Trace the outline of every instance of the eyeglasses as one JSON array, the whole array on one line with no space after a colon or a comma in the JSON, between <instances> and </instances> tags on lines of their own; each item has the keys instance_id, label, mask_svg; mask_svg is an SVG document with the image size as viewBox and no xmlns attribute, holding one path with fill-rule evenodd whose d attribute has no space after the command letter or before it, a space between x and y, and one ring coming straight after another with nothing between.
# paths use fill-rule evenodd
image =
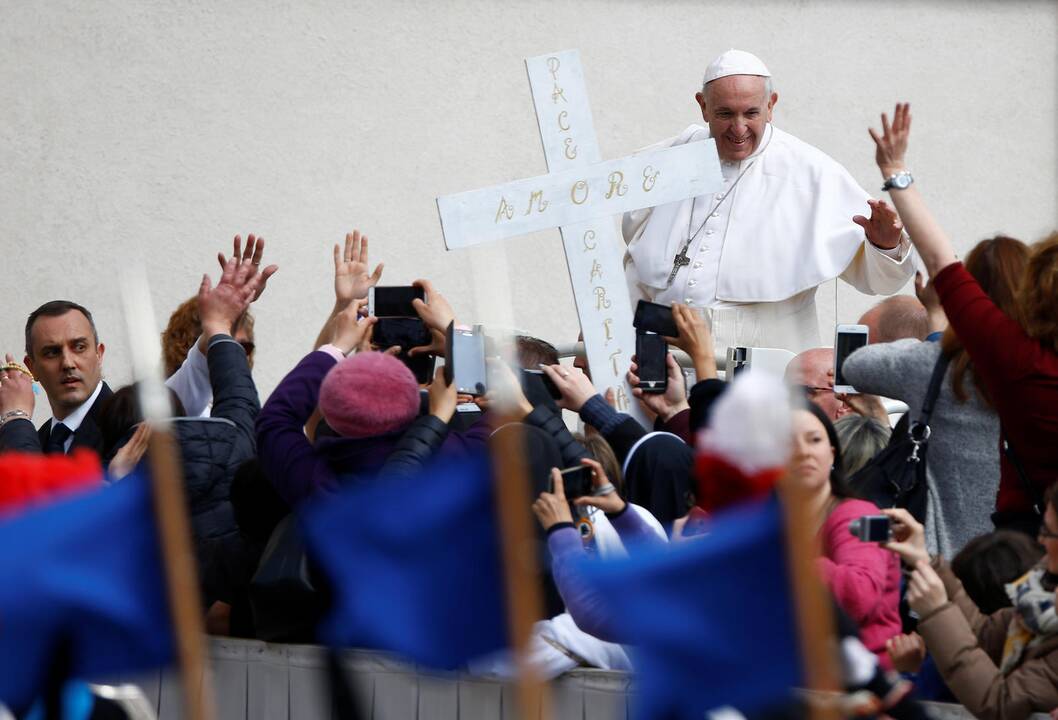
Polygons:
<instances>
[{"instance_id":1,"label":"eyeglasses","mask_svg":"<svg viewBox=\"0 0 1058 720\"><path fill-rule=\"evenodd\" d=\"M806 385L798 385L806 397L810 399L816 396L817 394L825 392L829 393L833 393L833 387L825 387Z\"/></svg>"},{"instance_id":2,"label":"eyeglasses","mask_svg":"<svg viewBox=\"0 0 1058 720\"><path fill-rule=\"evenodd\" d=\"M238 341L238 344L241 346L248 357L254 353L255 349L255 343L251 341Z\"/></svg>"}]
</instances>

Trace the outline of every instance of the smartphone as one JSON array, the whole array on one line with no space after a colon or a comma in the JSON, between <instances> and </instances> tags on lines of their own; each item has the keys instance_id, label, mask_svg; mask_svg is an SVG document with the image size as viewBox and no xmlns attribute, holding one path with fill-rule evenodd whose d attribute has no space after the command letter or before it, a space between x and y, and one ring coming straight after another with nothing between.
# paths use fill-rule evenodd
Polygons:
<instances>
[{"instance_id":1,"label":"smartphone","mask_svg":"<svg viewBox=\"0 0 1058 720\"><path fill-rule=\"evenodd\" d=\"M850 533L860 541L876 543L889 541L892 537L891 530L890 517L883 515L874 515L870 516L862 516L851 521L849 527Z\"/></svg>"},{"instance_id":2,"label":"smartphone","mask_svg":"<svg viewBox=\"0 0 1058 720\"><path fill-rule=\"evenodd\" d=\"M569 500L591 495L594 489L593 485L592 470L589 466L578 466L561 470L565 497ZM553 481L549 491L554 492Z\"/></svg>"},{"instance_id":3,"label":"smartphone","mask_svg":"<svg viewBox=\"0 0 1058 720\"><path fill-rule=\"evenodd\" d=\"M640 332L649 332L668 337L679 337L678 330L670 306L664 305L639 299L633 319L633 325Z\"/></svg>"},{"instance_id":4,"label":"smartphone","mask_svg":"<svg viewBox=\"0 0 1058 720\"><path fill-rule=\"evenodd\" d=\"M473 330L456 329L454 323L450 323L446 331L446 350L444 372L445 381L449 385L456 383L457 393L475 396L483 396L487 391L487 384L484 335L481 326L474 326Z\"/></svg>"},{"instance_id":5,"label":"smartphone","mask_svg":"<svg viewBox=\"0 0 1058 720\"><path fill-rule=\"evenodd\" d=\"M637 333L636 340L636 359L637 369L636 374L639 378L639 388L645 393L664 393L667 388L667 376L668 372L666 359L668 350L667 343L661 335L650 333Z\"/></svg>"},{"instance_id":6,"label":"smartphone","mask_svg":"<svg viewBox=\"0 0 1058 720\"><path fill-rule=\"evenodd\" d=\"M380 317L376 322L372 331L372 344L380 350L385 350L394 346L400 346L402 354L415 347L428 346L431 342L431 335L424 322L417 317Z\"/></svg>"},{"instance_id":7,"label":"smartphone","mask_svg":"<svg viewBox=\"0 0 1058 720\"><path fill-rule=\"evenodd\" d=\"M412 304L413 299L426 300L425 292L422 288L413 286L376 286L370 288L368 292L368 314L380 317L402 317L417 318L418 316Z\"/></svg>"},{"instance_id":8,"label":"smartphone","mask_svg":"<svg viewBox=\"0 0 1058 720\"><path fill-rule=\"evenodd\" d=\"M855 394L859 392L847 382L842 373L842 367L846 358L854 351L868 344L868 329L867 325L843 324L837 324L835 335L835 342L834 393Z\"/></svg>"},{"instance_id":9,"label":"smartphone","mask_svg":"<svg viewBox=\"0 0 1058 720\"><path fill-rule=\"evenodd\" d=\"M561 393L551 378L545 371L536 369L522 369L522 387L528 398L532 402L533 398L529 393L538 394L535 389L543 388L552 399L557 401L561 399Z\"/></svg>"}]
</instances>

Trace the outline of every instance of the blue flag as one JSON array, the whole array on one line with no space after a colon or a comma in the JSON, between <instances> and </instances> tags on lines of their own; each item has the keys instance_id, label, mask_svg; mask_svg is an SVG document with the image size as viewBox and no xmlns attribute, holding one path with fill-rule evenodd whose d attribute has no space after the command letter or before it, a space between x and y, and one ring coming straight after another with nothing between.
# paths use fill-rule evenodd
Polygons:
<instances>
[{"instance_id":1,"label":"blue flag","mask_svg":"<svg viewBox=\"0 0 1058 720\"><path fill-rule=\"evenodd\" d=\"M507 646L505 597L490 463L482 456L434 465L416 476L356 482L342 489L338 495L313 501L302 516L307 548L332 586L333 606L321 629L322 639L332 645L364 647L394 651L415 662L435 668L452 669L472 659Z\"/></svg>"},{"instance_id":2,"label":"blue flag","mask_svg":"<svg viewBox=\"0 0 1058 720\"><path fill-rule=\"evenodd\" d=\"M173 642L160 552L148 478L135 474L114 485L82 494L0 521L0 651L0 701L19 711L40 694L55 660L53 653L61 643L68 655L63 659L71 676L88 680L165 666L173 658Z\"/></svg>"},{"instance_id":3,"label":"blue flag","mask_svg":"<svg viewBox=\"0 0 1058 720\"><path fill-rule=\"evenodd\" d=\"M622 639L633 646L641 717L702 717L706 710L729 704L747 712L784 700L801 681L799 648L791 588L788 577L782 511L774 496L764 503L742 506L714 516L708 524L708 536L668 548L641 550L628 559L610 562L585 560L576 567L587 585L604 598L615 625L621 628Z\"/></svg>"}]
</instances>

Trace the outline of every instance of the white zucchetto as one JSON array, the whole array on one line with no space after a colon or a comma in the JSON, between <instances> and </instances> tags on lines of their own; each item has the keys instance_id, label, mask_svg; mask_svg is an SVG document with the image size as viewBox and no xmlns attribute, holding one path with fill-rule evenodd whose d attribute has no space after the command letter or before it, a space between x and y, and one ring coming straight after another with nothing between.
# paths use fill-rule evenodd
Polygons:
<instances>
[{"instance_id":1,"label":"white zucchetto","mask_svg":"<svg viewBox=\"0 0 1058 720\"><path fill-rule=\"evenodd\" d=\"M733 75L749 75L771 77L771 73L761 60L753 54L741 50L731 49L718 56L707 68L703 80L703 85L720 78Z\"/></svg>"}]
</instances>

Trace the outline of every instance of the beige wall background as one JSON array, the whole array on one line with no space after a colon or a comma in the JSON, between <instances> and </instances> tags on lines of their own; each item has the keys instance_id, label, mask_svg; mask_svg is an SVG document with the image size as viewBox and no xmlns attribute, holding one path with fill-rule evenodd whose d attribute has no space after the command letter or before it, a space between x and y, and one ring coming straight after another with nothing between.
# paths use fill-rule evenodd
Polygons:
<instances>
[{"instance_id":1,"label":"beige wall background","mask_svg":"<svg viewBox=\"0 0 1058 720\"><path fill-rule=\"evenodd\" d=\"M331 245L357 226L372 238L372 261L386 261L385 283L403 285L422 275L436 280L466 321L504 320L558 344L576 339L578 328L557 229L474 251L444 251L434 197L546 172L522 58L569 48L580 49L603 157L621 156L700 121L693 98L706 63L729 46L754 51L770 66L780 98L774 122L839 159L872 193L880 184L866 128L898 99L912 102L914 126L910 161L918 182L961 252L998 230L1032 240L1058 225L1058 107L1058 2L686 2L654 0L379 2L32 2L0 1L0 252L2 263L0 349L20 353L25 315L48 298L74 298L94 311L106 349L106 375L115 387L130 380L130 369L116 276L131 261L145 264L160 330L172 308L191 294L236 233L256 232L268 239L268 259L282 268L257 306L258 382L263 398L309 347L331 303ZM820 289L820 324L826 338L834 321L853 322L872 302L842 283Z\"/></svg>"}]
</instances>

